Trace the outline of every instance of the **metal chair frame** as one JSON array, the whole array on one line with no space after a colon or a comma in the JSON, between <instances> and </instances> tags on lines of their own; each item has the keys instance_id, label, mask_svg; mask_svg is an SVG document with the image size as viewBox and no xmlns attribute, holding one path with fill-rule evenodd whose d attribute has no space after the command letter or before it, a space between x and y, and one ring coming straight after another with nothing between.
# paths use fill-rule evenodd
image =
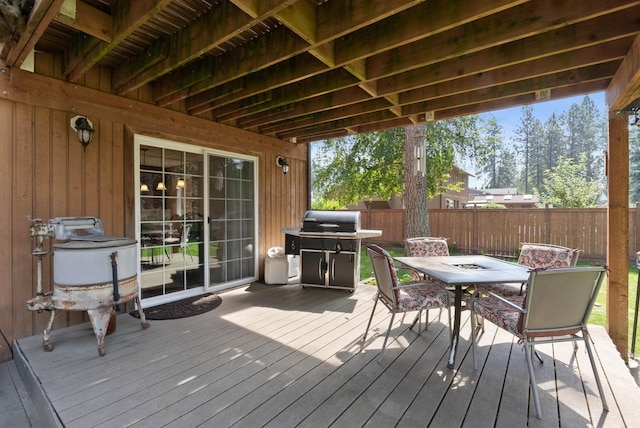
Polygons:
<instances>
[{"instance_id":1,"label":"metal chair frame","mask_svg":"<svg viewBox=\"0 0 640 428\"><path fill-rule=\"evenodd\" d=\"M500 320L507 320L506 314L497 312L496 307L502 304L502 309L508 308L513 316L515 311L519 314L517 325L509 325L517 331L508 330L521 339L524 344L531 389L538 419L542 417L532 358L534 354L542 361L533 348L538 344L574 341L574 352L577 352L577 341L582 340L585 344L597 385L598 390L605 412L608 408L591 347L587 322L606 273L606 267L590 266L562 268L539 271L532 271L527 286L527 293L524 299L524 307L518 305L509 299L494 293L488 292L489 297L481 297L475 293L470 300L472 349L474 368L477 368L476 354L477 338L477 315L487 320L487 315L493 315ZM498 324L502 329L506 326Z\"/></svg>"}]
</instances>

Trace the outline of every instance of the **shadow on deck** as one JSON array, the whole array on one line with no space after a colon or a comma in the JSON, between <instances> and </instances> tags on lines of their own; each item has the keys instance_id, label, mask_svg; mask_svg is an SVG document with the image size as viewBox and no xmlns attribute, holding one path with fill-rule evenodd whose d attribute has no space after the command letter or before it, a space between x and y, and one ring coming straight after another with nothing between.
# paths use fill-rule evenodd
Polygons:
<instances>
[{"instance_id":1,"label":"shadow on deck","mask_svg":"<svg viewBox=\"0 0 640 428\"><path fill-rule=\"evenodd\" d=\"M380 304L365 346L361 340L373 304L374 286L360 285L353 294L341 290L302 288L297 285L272 286L256 283L222 293L223 304L213 311L196 317L166 321L152 321L150 330L141 330L139 320L126 314L118 315L116 332L106 338L106 356L98 357L91 325L84 324L52 332L53 352L43 352L41 334L16 341L14 359L38 410L40 420L51 426L81 427L146 426L276 427L441 426L636 426L640 418L640 391L604 329L593 325L591 331L610 410L603 412L584 346L574 355L571 342L536 347L546 363L536 365L543 417L537 420L530 398L524 353L512 336L488 323L480 341L479 368L474 372L471 359L468 316L465 312L456 369L446 369L448 331L432 310L430 318L435 320L419 335L408 329L411 318L397 320L382 364L376 362L389 318Z\"/></svg>"}]
</instances>

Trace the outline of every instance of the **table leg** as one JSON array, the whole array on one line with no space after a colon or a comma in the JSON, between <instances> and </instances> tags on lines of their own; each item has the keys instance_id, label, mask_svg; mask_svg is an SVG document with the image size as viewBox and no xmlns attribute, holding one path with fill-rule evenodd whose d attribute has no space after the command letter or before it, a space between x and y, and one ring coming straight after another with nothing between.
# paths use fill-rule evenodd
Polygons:
<instances>
[{"instance_id":1,"label":"table leg","mask_svg":"<svg viewBox=\"0 0 640 428\"><path fill-rule=\"evenodd\" d=\"M454 322L452 330L452 341L451 345L450 354L447 365L447 368L454 369L457 348L459 337L460 325L461 321L462 299L462 295L463 291L461 286L455 286L454 315Z\"/></svg>"}]
</instances>

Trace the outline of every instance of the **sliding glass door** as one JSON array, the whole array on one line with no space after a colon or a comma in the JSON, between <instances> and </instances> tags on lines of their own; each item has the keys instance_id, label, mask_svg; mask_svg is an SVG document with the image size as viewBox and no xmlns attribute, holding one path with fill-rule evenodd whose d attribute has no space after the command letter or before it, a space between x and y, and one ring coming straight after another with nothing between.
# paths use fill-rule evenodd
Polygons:
<instances>
[{"instance_id":1,"label":"sliding glass door","mask_svg":"<svg viewBox=\"0 0 640 428\"><path fill-rule=\"evenodd\" d=\"M256 159L223 152L211 152L195 146L189 146L137 135L136 143L138 174L136 211L138 240L140 247L140 281L142 298L149 303L156 304L210 291L215 291L256 279L257 268L256 243Z\"/></svg>"},{"instance_id":2,"label":"sliding glass door","mask_svg":"<svg viewBox=\"0 0 640 428\"><path fill-rule=\"evenodd\" d=\"M231 158L213 154L208 157L209 171L209 214L211 219L209 232L210 252L210 281L212 285L232 282L256 276L256 259L255 250L256 246L255 167L255 162L245 159Z\"/></svg>"}]
</instances>

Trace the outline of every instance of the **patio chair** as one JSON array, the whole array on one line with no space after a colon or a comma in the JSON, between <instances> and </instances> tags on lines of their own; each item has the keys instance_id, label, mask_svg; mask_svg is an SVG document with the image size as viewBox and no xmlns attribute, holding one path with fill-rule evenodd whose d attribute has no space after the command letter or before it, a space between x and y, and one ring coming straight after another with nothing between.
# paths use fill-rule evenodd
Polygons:
<instances>
[{"instance_id":1,"label":"patio chair","mask_svg":"<svg viewBox=\"0 0 640 428\"><path fill-rule=\"evenodd\" d=\"M192 261L193 260L193 256L188 245L190 232L191 232L192 224L188 223L183 226L180 226L180 236L174 236L168 237L164 239L165 249L165 253L168 259L171 260L171 256L168 250L168 246L179 244L180 250L186 259L186 253L188 253Z\"/></svg>"},{"instance_id":2,"label":"patio chair","mask_svg":"<svg viewBox=\"0 0 640 428\"><path fill-rule=\"evenodd\" d=\"M445 256L449 256L449 249L447 243L447 238L437 237L415 237L406 239L408 256L413 257ZM412 270L412 278L415 280L428 279L422 274Z\"/></svg>"},{"instance_id":3,"label":"patio chair","mask_svg":"<svg viewBox=\"0 0 640 428\"><path fill-rule=\"evenodd\" d=\"M557 245L536 243L523 243L518 260L518 264L524 265L536 269L552 269L576 266L578 260L579 250ZM524 288L525 284L503 283L485 284L477 286L477 291L482 292L491 292L505 297L512 296L522 296L524 292Z\"/></svg>"},{"instance_id":4,"label":"patio chair","mask_svg":"<svg viewBox=\"0 0 640 428\"><path fill-rule=\"evenodd\" d=\"M577 340L584 341L594 374L604 411L608 409L591 347L587 323L594 303L606 272L606 267L584 266L544 270L531 272L525 295L516 300L519 304L514 303L514 299L506 299L499 295L491 293L484 297L476 294L470 299L472 349L474 368L477 369L476 352L476 332L478 315L515 335L524 344L529 376L537 417L542 418L532 359L534 353L542 364L542 358L535 352L534 345L542 343L555 343L569 341L574 342L574 352L577 352Z\"/></svg>"},{"instance_id":5,"label":"patio chair","mask_svg":"<svg viewBox=\"0 0 640 428\"><path fill-rule=\"evenodd\" d=\"M449 256L449 249L447 243L447 238L437 237L415 237L406 239L409 254L407 256Z\"/></svg>"},{"instance_id":6,"label":"patio chair","mask_svg":"<svg viewBox=\"0 0 640 428\"><path fill-rule=\"evenodd\" d=\"M392 258L387 251L375 244L371 244L366 247L372 263L378 291L376 295L374 304L368 324L363 337L363 344L366 340L367 334L373 318L378 301L382 302L391 312L391 318L379 356L378 361L382 361L383 356L393 323L396 313L405 313L411 311L418 311L447 308L448 317L449 335L451 341L451 315L450 308L454 299L453 294L437 283L432 281L415 281L400 283L397 278L395 266ZM420 317L419 315L410 327L412 328ZM420 324L417 332L420 333Z\"/></svg>"}]
</instances>

